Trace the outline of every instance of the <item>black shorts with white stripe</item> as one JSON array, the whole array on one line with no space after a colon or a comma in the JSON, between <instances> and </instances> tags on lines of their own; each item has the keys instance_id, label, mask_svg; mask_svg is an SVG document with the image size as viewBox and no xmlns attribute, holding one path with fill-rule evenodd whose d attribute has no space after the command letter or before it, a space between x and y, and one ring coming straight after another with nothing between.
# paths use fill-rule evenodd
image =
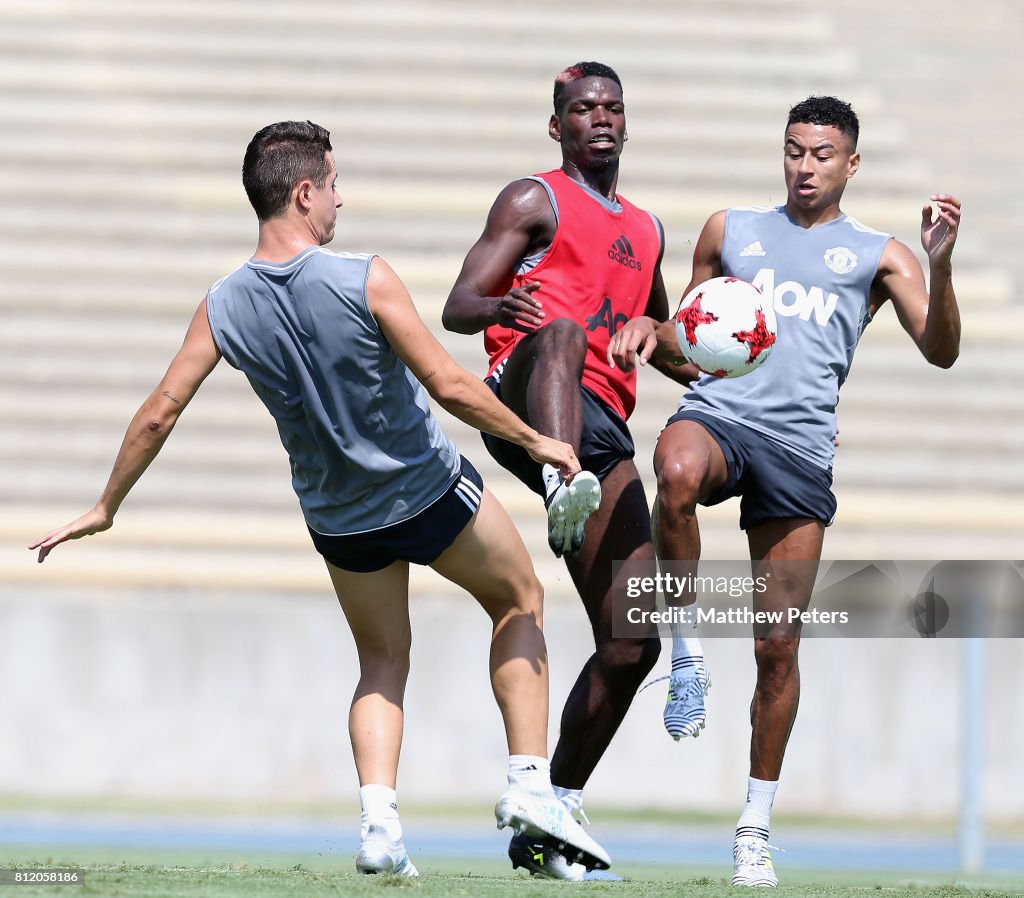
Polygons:
<instances>
[{"instance_id":1,"label":"black shorts with white stripe","mask_svg":"<svg viewBox=\"0 0 1024 898\"><path fill-rule=\"evenodd\" d=\"M380 529L349 535L323 535L309 528L315 547L326 560L335 566L349 571L366 573L380 570L399 560L425 565L431 564L451 545L477 512L482 500L483 481L476 469L466 458L461 457L461 474L438 499L409 519Z\"/></svg>"}]
</instances>

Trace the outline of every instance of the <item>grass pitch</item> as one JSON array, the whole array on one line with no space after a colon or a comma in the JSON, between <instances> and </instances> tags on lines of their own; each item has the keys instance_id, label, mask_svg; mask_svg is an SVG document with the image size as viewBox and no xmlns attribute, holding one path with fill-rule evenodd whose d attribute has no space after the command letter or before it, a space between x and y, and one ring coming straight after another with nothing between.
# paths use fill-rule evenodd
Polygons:
<instances>
[{"instance_id":1,"label":"grass pitch","mask_svg":"<svg viewBox=\"0 0 1024 898\"><path fill-rule=\"evenodd\" d=\"M729 886L727 869L709 875L679 867L621 868L627 882L561 883L533 879L511 871L503 862L426 860L418 864L422 875L417 879L356 875L349 858L306 858L303 863L294 863L292 858L255 857L226 863L199 856L154 856L117 862L104 857L110 850L73 849L59 856L18 850L19 858L6 855L0 869L78 868L83 873L81 885L33 885L28 888L0 884L0 895L124 898L199 898L231 898L249 896L283 898L311 898L349 896L356 898L506 898L552 898L556 889L629 898L716 898L751 894ZM975 884L955 884L934 879L908 879L904 874L787 871L781 868L782 884L775 894L792 898L870 898L1007 898L1024 894L1024 881L994 881Z\"/></svg>"}]
</instances>

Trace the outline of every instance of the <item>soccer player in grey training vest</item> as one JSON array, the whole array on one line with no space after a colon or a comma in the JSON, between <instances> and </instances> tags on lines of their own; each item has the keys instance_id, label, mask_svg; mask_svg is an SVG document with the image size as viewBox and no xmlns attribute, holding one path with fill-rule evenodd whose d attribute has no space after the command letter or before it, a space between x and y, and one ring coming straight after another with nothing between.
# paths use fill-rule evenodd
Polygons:
<instances>
[{"instance_id":1,"label":"soccer player in grey training vest","mask_svg":"<svg viewBox=\"0 0 1024 898\"><path fill-rule=\"evenodd\" d=\"M568 480L581 469L571 446L540 435L500 403L482 382L453 361L422 322L402 282L379 256L328 252L342 200L336 189L337 171L328 131L310 122L280 122L260 130L249 143L243 163L243 183L260 223L255 256L209 289L165 375L131 421L105 490L91 511L31 543L41 563L59 543L108 530L125 496L160 450L181 413L222 356L245 375L274 418L291 463L293 484L314 545L323 556L356 644L361 669L349 720L362 806L361 844L355 861L359 872L418 875L404 848L395 789L403 726L403 699L409 666L408 563L426 564L473 595L492 619L490 666L492 687L504 720L509 752L509 787L495 806L497 822L549 842L591 868L607 868L610 858L565 809L552 790L547 757L548 671L542 624L542 591L527 551L507 514L440 428L429 409L426 393L466 423L522 445L538 463L555 465Z\"/></svg>"},{"instance_id":2,"label":"soccer player in grey training vest","mask_svg":"<svg viewBox=\"0 0 1024 898\"><path fill-rule=\"evenodd\" d=\"M863 330L886 300L892 302L898 319L929 363L948 369L959 353L960 317L952 283L951 256L960 224L960 202L949 194L934 194L922 210L921 240L930 264L930 287L909 247L852 219L839 209L844 189L859 167L858 120L850 105L832 97L811 97L791 108L784 137L785 206L730 209L716 212L706 223L695 248L690 288L720 274L750 280L774 301L779 331L772 356L756 371L734 380L703 376L695 382L662 433L655 451L657 538L662 557L696 564L701 548L695 508L741 494L740 527L747 531L750 555L756 569L774 568L768 592L754 596L755 610L807 609L825 532L837 509L831 486L838 395ZM778 882L767 845L770 813L799 696L798 648L801 628L798 620L757 632L754 644L757 678L751 710L752 732L747 800L734 838L734 885L774 887ZM655 354L682 362L673 323L638 319L626 325L609 347L608 360L628 367Z\"/></svg>"}]
</instances>

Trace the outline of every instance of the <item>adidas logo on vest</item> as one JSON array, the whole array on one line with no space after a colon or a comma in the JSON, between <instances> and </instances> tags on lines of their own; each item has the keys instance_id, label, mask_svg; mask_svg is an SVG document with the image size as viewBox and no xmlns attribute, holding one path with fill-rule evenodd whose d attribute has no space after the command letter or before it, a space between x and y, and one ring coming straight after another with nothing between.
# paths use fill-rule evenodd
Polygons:
<instances>
[{"instance_id":1,"label":"adidas logo on vest","mask_svg":"<svg viewBox=\"0 0 1024 898\"><path fill-rule=\"evenodd\" d=\"M622 265L638 271L642 271L642 263L636 259L635 254L631 245L625 235L620 235L618 239L614 241L608 251L608 257Z\"/></svg>"}]
</instances>

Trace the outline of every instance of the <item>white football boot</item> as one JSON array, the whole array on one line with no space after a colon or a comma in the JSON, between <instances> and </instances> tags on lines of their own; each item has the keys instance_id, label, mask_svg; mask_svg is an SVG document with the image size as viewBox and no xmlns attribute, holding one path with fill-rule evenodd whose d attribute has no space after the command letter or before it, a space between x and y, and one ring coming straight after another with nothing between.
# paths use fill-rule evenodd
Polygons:
<instances>
[{"instance_id":1,"label":"white football boot","mask_svg":"<svg viewBox=\"0 0 1024 898\"><path fill-rule=\"evenodd\" d=\"M371 823L356 855L356 868L359 873L368 874L390 874L399 876L414 877L419 876L418 871L411 861L404 846L402 839L392 840L382 826Z\"/></svg>"},{"instance_id":2,"label":"white football boot","mask_svg":"<svg viewBox=\"0 0 1024 898\"><path fill-rule=\"evenodd\" d=\"M553 793L537 795L511 786L500 798L494 808L498 829L510 826L519 834L534 840L540 840L564 856L568 863L579 863L587 869L607 869L611 863L607 852L593 839L585 831Z\"/></svg>"},{"instance_id":3,"label":"white football boot","mask_svg":"<svg viewBox=\"0 0 1024 898\"><path fill-rule=\"evenodd\" d=\"M733 849L734 871L732 879L732 886L776 888L778 884L778 878L775 872L767 840L754 836L744 836L735 838Z\"/></svg>"},{"instance_id":4,"label":"white football boot","mask_svg":"<svg viewBox=\"0 0 1024 898\"><path fill-rule=\"evenodd\" d=\"M561 483L545 500L548 516L548 533L549 545L556 556L561 557L563 553L577 554L583 543L585 524L591 514L598 509L601 499L601 486L596 476L588 471L580 471L569 484Z\"/></svg>"}]
</instances>

